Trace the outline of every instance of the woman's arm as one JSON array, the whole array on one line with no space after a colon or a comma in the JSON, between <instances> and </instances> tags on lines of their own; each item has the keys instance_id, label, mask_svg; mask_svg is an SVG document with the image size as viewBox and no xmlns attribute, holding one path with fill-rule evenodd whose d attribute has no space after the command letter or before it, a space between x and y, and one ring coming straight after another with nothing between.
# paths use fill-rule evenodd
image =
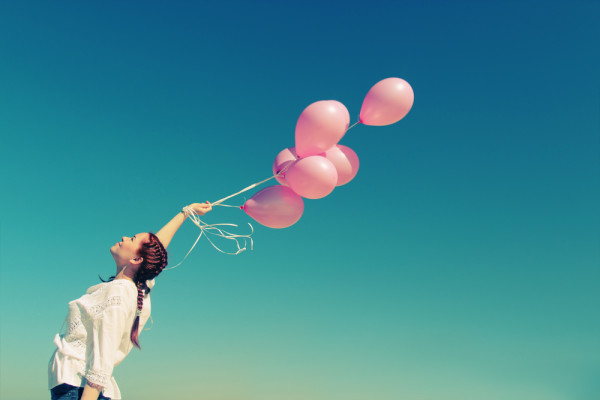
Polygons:
<instances>
[{"instance_id":1,"label":"woman's arm","mask_svg":"<svg viewBox=\"0 0 600 400\"><path fill-rule=\"evenodd\" d=\"M166 249L177 231L181 226L187 217L182 210L182 212L180 212L167 223L164 227L160 229L156 235L159 239L162 244ZM208 201L205 203L195 203L188 206L191 207L197 215L203 215L213 209Z\"/></svg>"},{"instance_id":2,"label":"woman's arm","mask_svg":"<svg viewBox=\"0 0 600 400\"><path fill-rule=\"evenodd\" d=\"M83 392L81 399L82 400L97 400L99 396L100 392L101 389L98 388L90 385L89 383L86 383Z\"/></svg>"}]
</instances>

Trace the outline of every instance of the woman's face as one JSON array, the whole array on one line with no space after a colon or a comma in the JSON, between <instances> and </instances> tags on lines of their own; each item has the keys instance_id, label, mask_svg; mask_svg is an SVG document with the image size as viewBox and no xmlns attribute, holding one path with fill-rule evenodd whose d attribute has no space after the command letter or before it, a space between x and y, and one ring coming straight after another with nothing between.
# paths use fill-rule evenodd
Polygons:
<instances>
[{"instance_id":1,"label":"woman's face","mask_svg":"<svg viewBox=\"0 0 600 400\"><path fill-rule=\"evenodd\" d=\"M149 241L149 233L139 233L131 237L123 236L121 241L114 244L110 249L111 254L119 267L129 264L138 264L141 260L138 254L142 244Z\"/></svg>"}]
</instances>

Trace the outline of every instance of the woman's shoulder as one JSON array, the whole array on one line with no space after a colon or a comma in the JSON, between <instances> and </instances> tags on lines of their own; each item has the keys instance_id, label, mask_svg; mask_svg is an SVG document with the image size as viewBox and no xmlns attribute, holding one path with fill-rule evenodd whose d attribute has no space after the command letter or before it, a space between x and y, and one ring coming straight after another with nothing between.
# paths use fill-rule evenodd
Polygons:
<instances>
[{"instance_id":1,"label":"woman's shoulder","mask_svg":"<svg viewBox=\"0 0 600 400\"><path fill-rule=\"evenodd\" d=\"M114 279L113 281L107 282L107 291L110 293L120 294L127 295L125 294L133 295L137 296L137 288L135 284L131 280L125 279Z\"/></svg>"},{"instance_id":2,"label":"woman's shoulder","mask_svg":"<svg viewBox=\"0 0 600 400\"><path fill-rule=\"evenodd\" d=\"M90 316L94 318L104 315L105 310L117 308L127 311L135 309L137 294L137 290L134 284L130 281L122 279L116 279L112 281L104 282L90 287L85 295L78 299L72 302L75 303Z\"/></svg>"},{"instance_id":3,"label":"woman's shoulder","mask_svg":"<svg viewBox=\"0 0 600 400\"><path fill-rule=\"evenodd\" d=\"M137 288L133 282L125 279L115 279L108 282L103 282L88 289L87 294L97 299L106 299L114 297L127 298L137 298Z\"/></svg>"}]
</instances>

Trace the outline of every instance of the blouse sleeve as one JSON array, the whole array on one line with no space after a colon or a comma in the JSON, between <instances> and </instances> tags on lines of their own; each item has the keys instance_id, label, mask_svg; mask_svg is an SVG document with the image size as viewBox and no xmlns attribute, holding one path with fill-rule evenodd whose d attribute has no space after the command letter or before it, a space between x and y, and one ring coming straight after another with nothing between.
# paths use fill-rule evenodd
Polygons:
<instances>
[{"instance_id":1,"label":"blouse sleeve","mask_svg":"<svg viewBox=\"0 0 600 400\"><path fill-rule=\"evenodd\" d=\"M124 298L118 293L112 292L105 300L106 307L102 313L93 320L92 354L86 375L86 379L92 383L104 387L108 385L111 379L116 357L117 351L120 346L123 336L131 329L130 313L125 309L123 302Z\"/></svg>"}]
</instances>

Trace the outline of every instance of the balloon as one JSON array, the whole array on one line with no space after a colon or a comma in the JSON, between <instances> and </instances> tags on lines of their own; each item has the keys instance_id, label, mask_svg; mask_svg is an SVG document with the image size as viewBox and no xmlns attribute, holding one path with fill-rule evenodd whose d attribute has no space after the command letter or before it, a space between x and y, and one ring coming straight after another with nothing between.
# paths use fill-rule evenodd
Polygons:
<instances>
[{"instance_id":1,"label":"balloon","mask_svg":"<svg viewBox=\"0 0 600 400\"><path fill-rule=\"evenodd\" d=\"M363 102L360 114L360 122L366 125L377 126L382 126L392 124L403 118L410 110L414 101L414 93L410 85L405 80L398 78L387 78L375 84L368 92Z\"/></svg>"},{"instance_id":2,"label":"balloon","mask_svg":"<svg viewBox=\"0 0 600 400\"><path fill-rule=\"evenodd\" d=\"M288 171L286 170L283 174L279 175L278 174L296 160L298 157L294 147L290 147L283 150L277 155L274 161L272 169L273 169L273 173L277 181L282 185L287 186L287 184L285 181L285 173Z\"/></svg>"},{"instance_id":3,"label":"balloon","mask_svg":"<svg viewBox=\"0 0 600 400\"><path fill-rule=\"evenodd\" d=\"M330 101L339 111L344 117L345 125L347 130L349 126L350 122L350 116L348 111L344 104L338 101L334 100L330 100Z\"/></svg>"},{"instance_id":4,"label":"balloon","mask_svg":"<svg viewBox=\"0 0 600 400\"><path fill-rule=\"evenodd\" d=\"M324 197L331 193L335 187L338 179L337 172L334 165L327 158L316 155L300 159L294 162L287 171L286 176L286 181L291 189L298 194L303 197L311 199L316 199Z\"/></svg>"},{"instance_id":5,"label":"balloon","mask_svg":"<svg viewBox=\"0 0 600 400\"><path fill-rule=\"evenodd\" d=\"M282 164L281 164L277 171L276 171L274 167L273 171L275 179L282 185L284 186L288 186L287 182L285 180L285 176L289 167L295 161L286 161ZM280 173L278 172L281 171L286 170L284 172Z\"/></svg>"},{"instance_id":6,"label":"balloon","mask_svg":"<svg viewBox=\"0 0 600 400\"><path fill-rule=\"evenodd\" d=\"M355 152L351 148L339 144L326 151L325 156L335 166L338 176L338 178L336 186L341 186L351 181L357 174L359 167L359 159Z\"/></svg>"},{"instance_id":7,"label":"balloon","mask_svg":"<svg viewBox=\"0 0 600 400\"><path fill-rule=\"evenodd\" d=\"M349 126L350 117L347 108L341 103L334 100L326 100L313 103L304 109L299 118L296 125L295 134L296 151L299 157L306 157L322 153L336 144L343 137Z\"/></svg>"},{"instance_id":8,"label":"balloon","mask_svg":"<svg viewBox=\"0 0 600 400\"><path fill-rule=\"evenodd\" d=\"M285 228L294 224L299 220L303 213L304 207L303 199L291 189L285 186L275 185L263 189L255 194L241 207L248 215L261 224L271 228Z\"/></svg>"}]
</instances>

